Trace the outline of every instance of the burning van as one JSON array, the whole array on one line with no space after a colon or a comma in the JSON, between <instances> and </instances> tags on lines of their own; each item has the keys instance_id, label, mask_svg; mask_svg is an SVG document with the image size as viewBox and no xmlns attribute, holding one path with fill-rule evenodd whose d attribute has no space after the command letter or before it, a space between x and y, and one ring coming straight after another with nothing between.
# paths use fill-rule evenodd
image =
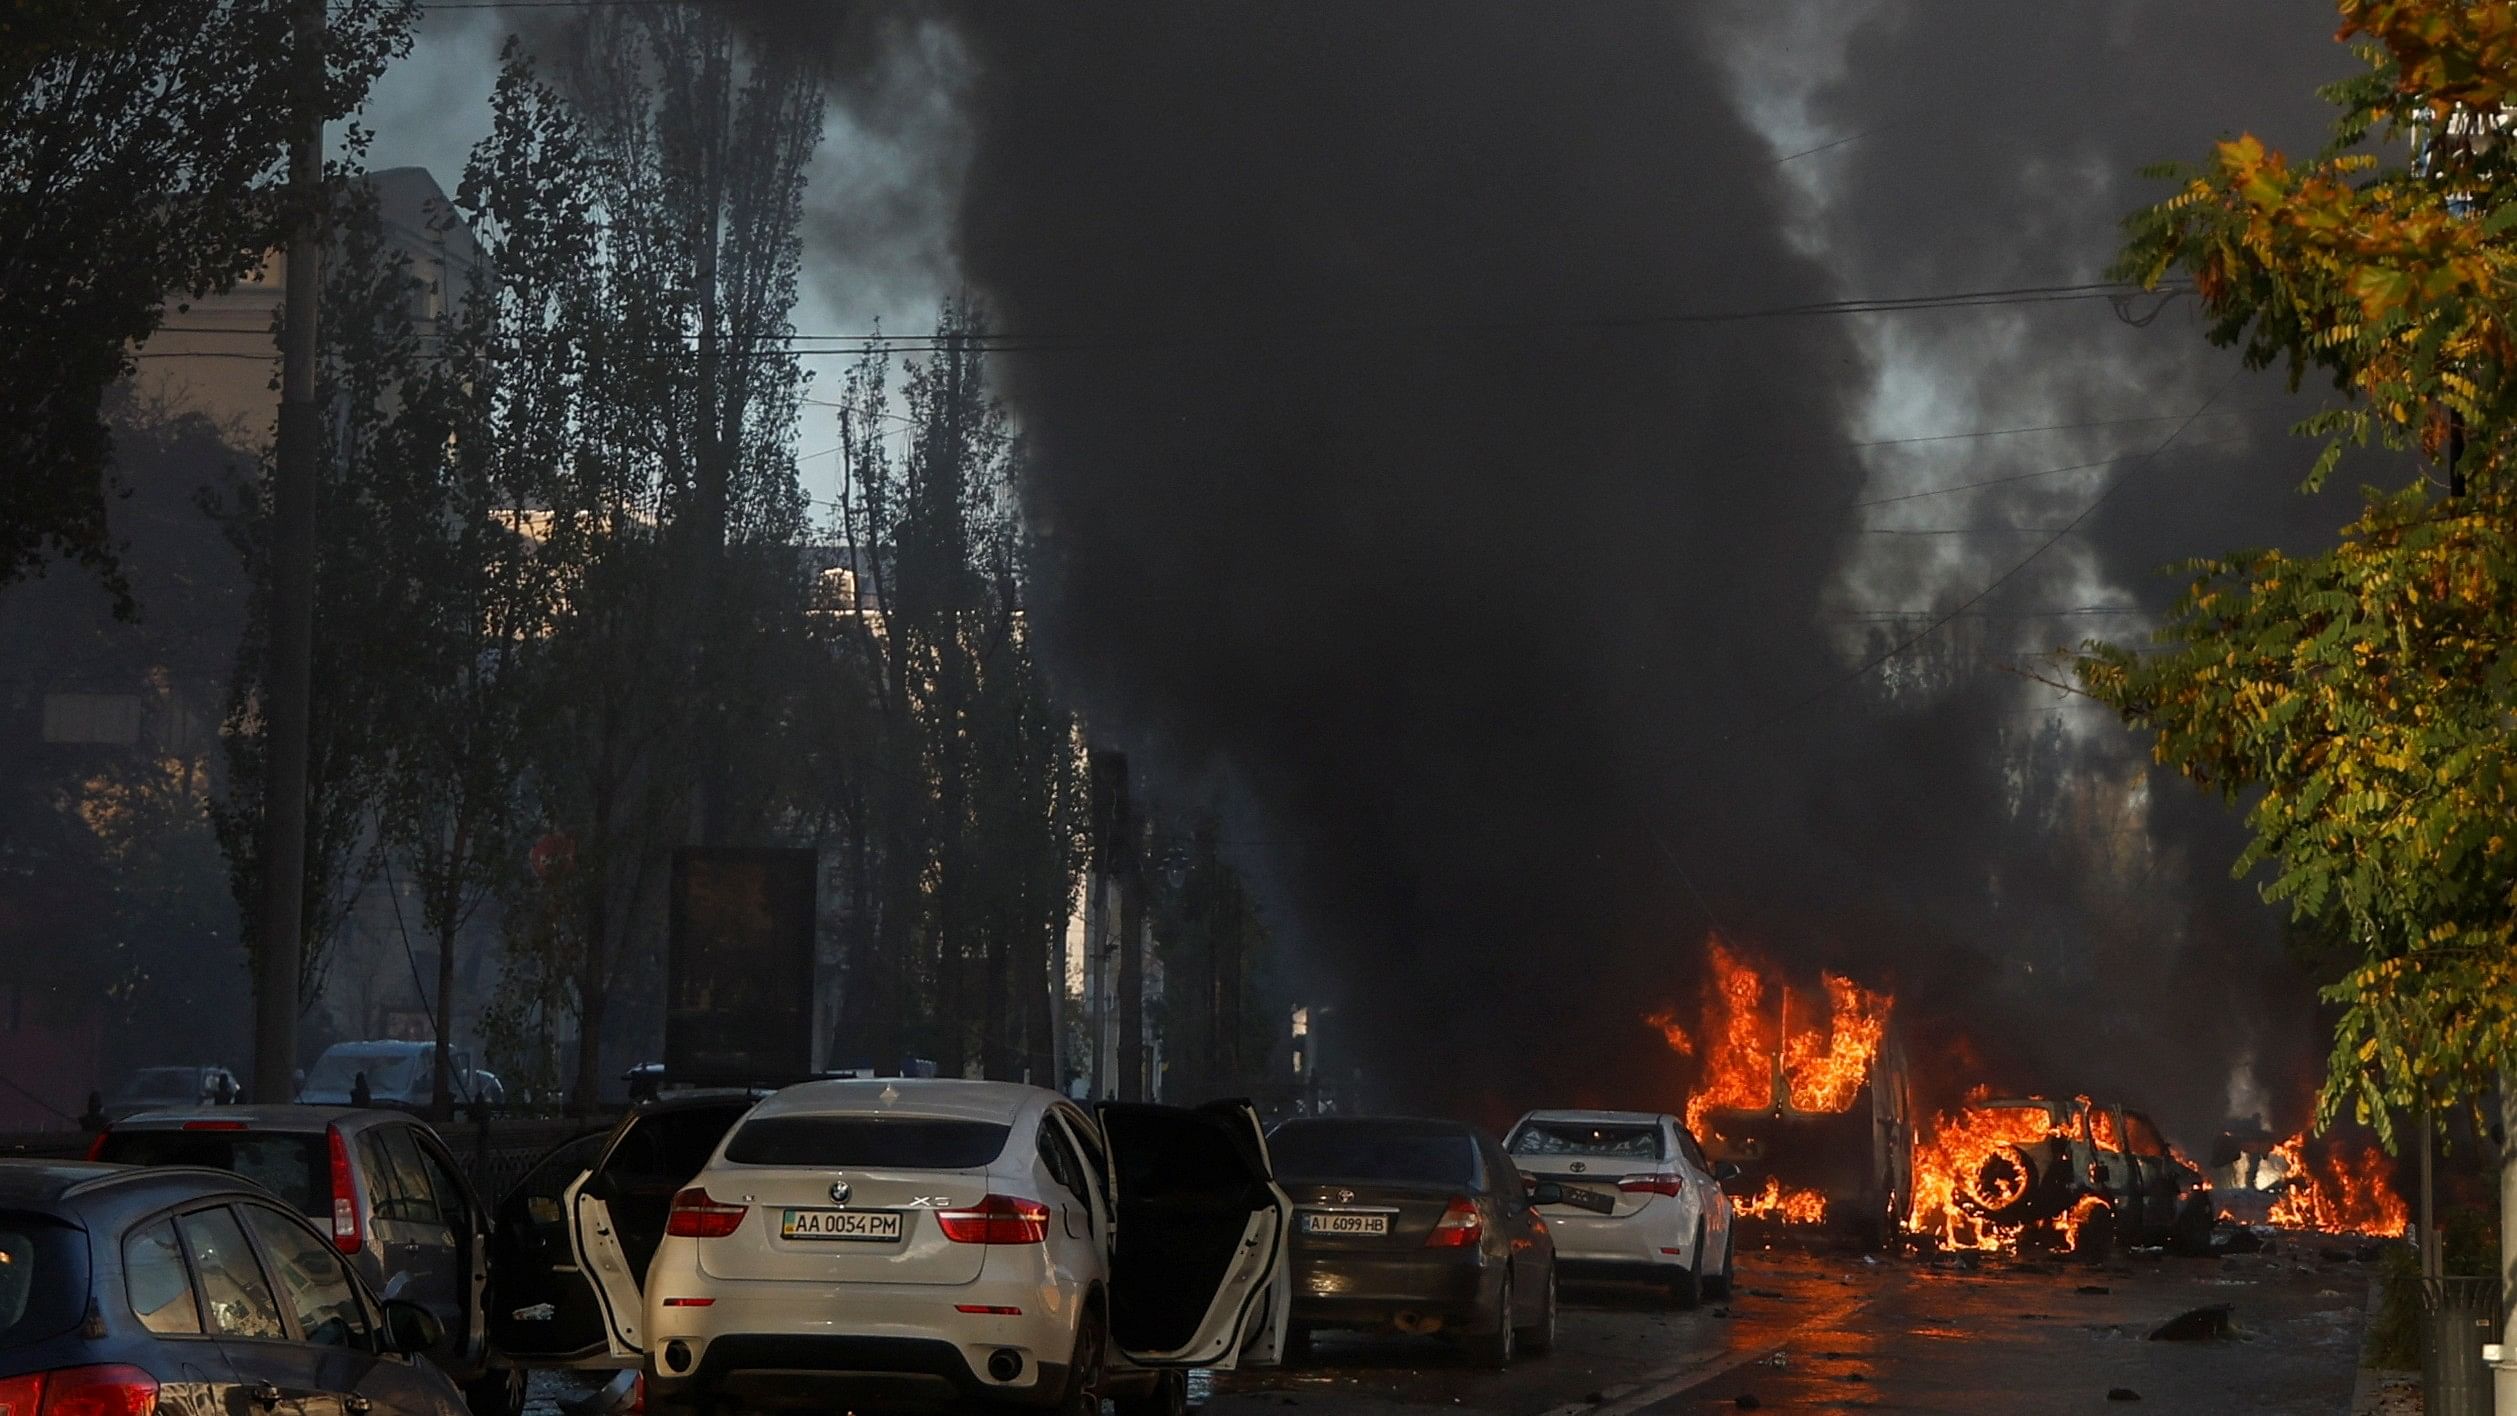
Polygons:
<instances>
[{"instance_id":1,"label":"burning van","mask_svg":"<svg viewBox=\"0 0 2517 1416\"><path fill-rule=\"evenodd\" d=\"M1914 1135L1904 1053L1892 1026L1892 999L1839 975L1822 974L1818 991L1774 985L1720 940L1708 944L1709 972L1701 1024L1691 1032L1670 1011L1650 1017L1673 1049L1697 1059L1700 1079L1686 1110L1687 1124L1712 1159L1738 1165L1741 1174L1728 1184L1739 1216L1753 1223L1826 1227L1884 1244L1897 1232L1910 1203Z\"/></svg>"}]
</instances>

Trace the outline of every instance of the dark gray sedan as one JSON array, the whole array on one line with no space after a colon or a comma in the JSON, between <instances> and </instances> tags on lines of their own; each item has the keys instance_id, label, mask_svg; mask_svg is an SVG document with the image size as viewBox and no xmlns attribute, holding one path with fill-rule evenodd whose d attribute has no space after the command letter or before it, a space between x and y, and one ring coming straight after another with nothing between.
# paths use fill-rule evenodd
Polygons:
<instances>
[{"instance_id":1,"label":"dark gray sedan","mask_svg":"<svg viewBox=\"0 0 2517 1416\"><path fill-rule=\"evenodd\" d=\"M1297 1207L1291 1245L1292 1301L1287 1358L1306 1355L1314 1329L1345 1328L1453 1336L1483 1365L1505 1367L1520 1352L1543 1352L1553 1345L1557 1320L1557 1278L1552 1236L1534 1206L1562 1198L1556 1185L1525 1182L1496 1141L1476 1128L1448 1121L1393 1118L1311 1118L1286 1121L1267 1138L1275 1176Z\"/></svg>"},{"instance_id":2,"label":"dark gray sedan","mask_svg":"<svg viewBox=\"0 0 2517 1416\"><path fill-rule=\"evenodd\" d=\"M263 1189L226 1173L188 1168L148 1169L66 1162L0 1159L0 1412L62 1411L177 1416L464 1416L460 1394L435 1366L415 1358L440 1336L434 1318L416 1304L377 1300L321 1233Z\"/></svg>"}]
</instances>

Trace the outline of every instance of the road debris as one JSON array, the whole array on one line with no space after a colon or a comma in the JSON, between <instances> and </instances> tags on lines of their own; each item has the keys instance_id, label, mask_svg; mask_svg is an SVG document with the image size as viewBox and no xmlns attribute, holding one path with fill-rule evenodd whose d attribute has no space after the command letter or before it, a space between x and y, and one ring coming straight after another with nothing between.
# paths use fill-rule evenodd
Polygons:
<instances>
[{"instance_id":1,"label":"road debris","mask_svg":"<svg viewBox=\"0 0 2517 1416\"><path fill-rule=\"evenodd\" d=\"M2172 1318L2149 1333L2148 1338L2153 1341L2208 1341L2232 1336L2233 1304L2214 1304L2191 1309Z\"/></svg>"}]
</instances>

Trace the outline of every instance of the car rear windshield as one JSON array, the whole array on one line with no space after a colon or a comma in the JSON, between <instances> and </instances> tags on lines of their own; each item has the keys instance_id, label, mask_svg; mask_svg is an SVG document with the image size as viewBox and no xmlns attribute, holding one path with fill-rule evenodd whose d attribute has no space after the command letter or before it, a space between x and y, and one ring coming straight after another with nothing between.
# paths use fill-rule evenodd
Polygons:
<instances>
[{"instance_id":1,"label":"car rear windshield","mask_svg":"<svg viewBox=\"0 0 2517 1416\"><path fill-rule=\"evenodd\" d=\"M27 1346L61 1333L76 1324L87 1311L89 1279L84 1233L47 1217L0 1211L0 1351Z\"/></svg>"},{"instance_id":2,"label":"car rear windshield","mask_svg":"<svg viewBox=\"0 0 2517 1416\"><path fill-rule=\"evenodd\" d=\"M970 1120L908 1117L784 1116L755 1119L743 1125L728 1145L725 1160L736 1164L818 1168L894 1168L920 1170L960 1170L986 1167L1002 1152L1011 1129L1010 1124Z\"/></svg>"},{"instance_id":3,"label":"car rear windshield","mask_svg":"<svg viewBox=\"0 0 2517 1416\"><path fill-rule=\"evenodd\" d=\"M371 1095L399 1095L413 1090L416 1069L421 1057L417 1052L328 1052L320 1057L308 1075L302 1090L308 1094L350 1093L354 1088L356 1076L365 1073Z\"/></svg>"},{"instance_id":4,"label":"car rear windshield","mask_svg":"<svg viewBox=\"0 0 2517 1416\"><path fill-rule=\"evenodd\" d=\"M1509 1148L1514 1156L1659 1160L1668 1158L1663 1134L1659 1126L1647 1123L1602 1124L1560 1120L1525 1122L1512 1136Z\"/></svg>"},{"instance_id":5,"label":"car rear windshield","mask_svg":"<svg viewBox=\"0 0 2517 1416\"><path fill-rule=\"evenodd\" d=\"M1473 1186L1476 1175L1476 1145L1470 1136L1454 1130L1404 1126L1385 1127L1351 1122L1296 1122L1283 1125L1269 1139L1269 1154L1278 1178L1299 1181L1418 1181Z\"/></svg>"},{"instance_id":6,"label":"car rear windshield","mask_svg":"<svg viewBox=\"0 0 2517 1416\"><path fill-rule=\"evenodd\" d=\"M186 1067L142 1068L127 1078L116 1097L126 1102L155 1101L198 1102L201 1098L201 1076L197 1069Z\"/></svg>"},{"instance_id":7,"label":"car rear windshield","mask_svg":"<svg viewBox=\"0 0 2517 1416\"><path fill-rule=\"evenodd\" d=\"M146 1166L197 1166L229 1172L259 1183L305 1215L330 1220L329 1149L321 1133L118 1129L107 1132L98 1160Z\"/></svg>"}]
</instances>

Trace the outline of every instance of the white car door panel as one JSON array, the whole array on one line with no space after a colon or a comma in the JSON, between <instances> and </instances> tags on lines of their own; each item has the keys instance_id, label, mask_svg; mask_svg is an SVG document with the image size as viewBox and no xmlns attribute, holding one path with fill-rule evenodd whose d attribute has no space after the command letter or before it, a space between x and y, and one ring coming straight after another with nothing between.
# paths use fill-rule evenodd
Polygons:
<instances>
[{"instance_id":1,"label":"white car door panel","mask_svg":"<svg viewBox=\"0 0 2517 1416\"><path fill-rule=\"evenodd\" d=\"M1273 1360L1280 1349L1288 1291L1284 1273L1292 1203L1274 1182L1259 1121L1245 1104L1222 1104L1197 1110L1139 1104L1104 1103L1098 1119L1114 1176L1105 1234L1110 1265L1115 1346L1139 1367L1201 1366L1230 1370L1246 1356L1256 1364Z\"/></svg>"},{"instance_id":2,"label":"white car door panel","mask_svg":"<svg viewBox=\"0 0 2517 1416\"><path fill-rule=\"evenodd\" d=\"M625 1359L643 1355L642 1276L633 1273L606 1203L585 1192L594 1172L588 1172L569 1185L562 1200L572 1219L570 1230L572 1248L581 1271L589 1277L604 1318L613 1356Z\"/></svg>"}]
</instances>

